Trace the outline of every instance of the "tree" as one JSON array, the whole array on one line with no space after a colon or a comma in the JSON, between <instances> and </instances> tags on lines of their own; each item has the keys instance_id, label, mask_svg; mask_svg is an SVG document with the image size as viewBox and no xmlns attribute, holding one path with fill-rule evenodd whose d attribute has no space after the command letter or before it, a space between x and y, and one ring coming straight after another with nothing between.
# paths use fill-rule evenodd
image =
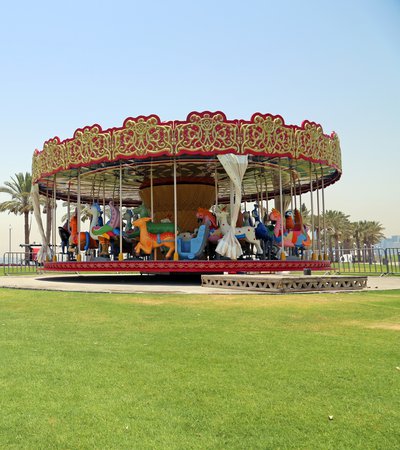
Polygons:
<instances>
[{"instance_id":1,"label":"tree","mask_svg":"<svg viewBox=\"0 0 400 450\"><path fill-rule=\"evenodd\" d=\"M303 223L310 226L311 222L311 211L309 210L308 209L304 203L302 203L300 208L300 212L302 217Z\"/></svg>"},{"instance_id":2,"label":"tree","mask_svg":"<svg viewBox=\"0 0 400 450\"><path fill-rule=\"evenodd\" d=\"M364 221L365 223L365 227L363 239L363 243L367 246L370 247L378 243L383 239L385 238L385 236L383 232L384 228L382 224L376 221Z\"/></svg>"},{"instance_id":3,"label":"tree","mask_svg":"<svg viewBox=\"0 0 400 450\"><path fill-rule=\"evenodd\" d=\"M0 192L11 195L11 199L0 203L0 212L6 212L24 216L24 233L25 245L29 245L29 237L30 233L29 220L29 213L33 211L33 208L30 196L31 196L32 178L30 173L26 172L25 174L21 173L17 173L14 177L11 177L11 181L5 181L4 186L0 186Z\"/></svg>"},{"instance_id":4,"label":"tree","mask_svg":"<svg viewBox=\"0 0 400 450\"><path fill-rule=\"evenodd\" d=\"M366 221L359 221L353 223L353 226L355 243L357 251L357 260L360 261L362 260L362 252L361 254L362 243L364 239L363 237L365 232L365 225Z\"/></svg>"},{"instance_id":5,"label":"tree","mask_svg":"<svg viewBox=\"0 0 400 450\"><path fill-rule=\"evenodd\" d=\"M354 223L356 244L358 251L358 256L361 261L361 247L368 249L368 255L370 262L373 257L371 247L381 241L385 237L383 232L384 228L383 225L376 221L368 221L365 220ZM363 254L363 258L365 261L366 256L364 251Z\"/></svg>"},{"instance_id":6,"label":"tree","mask_svg":"<svg viewBox=\"0 0 400 450\"><path fill-rule=\"evenodd\" d=\"M325 210L325 224L327 235L330 241L333 237L335 248L335 261L339 261L339 239L348 239L351 232L351 224L349 220L349 216L340 211L330 210ZM330 242L330 248L332 249L332 245Z\"/></svg>"}]
</instances>

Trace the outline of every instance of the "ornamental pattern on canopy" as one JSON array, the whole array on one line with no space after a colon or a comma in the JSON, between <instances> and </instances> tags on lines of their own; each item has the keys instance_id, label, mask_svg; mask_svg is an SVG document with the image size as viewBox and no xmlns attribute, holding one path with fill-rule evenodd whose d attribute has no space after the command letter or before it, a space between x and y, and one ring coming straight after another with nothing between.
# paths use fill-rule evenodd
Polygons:
<instances>
[{"instance_id":1,"label":"ornamental pattern on canopy","mask_svg":"<svg viewBox=\"0 0 400 450\"><path fill-rule=\"evenodd\" d=\"M36 150L33 155L32 172L34 182L62 171L82 167L88 167L104 162L117 162L121 160L140 160L163 156L198 155L211 156L225 153L246 154L268 157L285 157L295 160L299 159L327 165L341 173L341 156L339 138L334 132L330 135L324 134L321 126L313 122L304 121L301 126L286 125L283 118L278 115L255 113L249 121L241 120L228 120L222 112L207 112L191 112L185 121L162 122L156 115L127 118L122 127L104 130L97 124L76 130L72 138L61 141L57 136L45 142L42 151Z\"/></svg>"}]
</instances>

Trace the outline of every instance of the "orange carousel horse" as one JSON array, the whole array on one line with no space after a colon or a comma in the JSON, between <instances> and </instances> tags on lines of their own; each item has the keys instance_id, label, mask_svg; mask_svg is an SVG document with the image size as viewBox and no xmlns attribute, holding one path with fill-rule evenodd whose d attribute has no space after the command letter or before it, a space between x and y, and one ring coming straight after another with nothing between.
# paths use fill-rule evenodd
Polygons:
<instances>
[{"instance_id":1,"label":"orange carousel horse","mask_svg":"<svg viewBox=\"0 0 400 450\"><path fill-rule=\"evenodd\" d=\"M89 249L94 249L98 247L98 242L92 238L88 232L79 232L79 249L86 251ZM77 212L76 210L70 219L70 228L71 232L70 239L70 245L78 246L77 218Z\"/></svg>"}]
</instances>

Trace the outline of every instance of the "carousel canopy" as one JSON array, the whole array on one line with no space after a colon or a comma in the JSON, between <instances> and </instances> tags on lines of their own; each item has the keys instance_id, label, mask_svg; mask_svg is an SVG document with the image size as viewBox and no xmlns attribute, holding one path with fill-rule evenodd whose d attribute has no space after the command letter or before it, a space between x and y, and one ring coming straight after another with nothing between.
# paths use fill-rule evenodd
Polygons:
<instances>
[{"instance_id":1,"label":"carousel canopy","mask_svg":"<svg viewBox=\"0 0 400 450\"><path fill-rule=\"evenodd\" d=\"M89 126L75 131L73 138L61 141L58 136L45 142L42 151L34 151L32 168L33 180L39 187L39 193L50 195L56 190L56 198L75 201L78 195L78 176L79 172L81 201L88 202L101 198L118 200L121 191L123 204L129 206L141 203L143 195L152 180L153 186L164 186L172 184L174 160L177 166L177 184L184 186L218 186L218 196L221 203L229 199L230 179L218 160L218 155L229 153L248 156L249 163L242 184L243 200L254 200L261 191L269 198L279 194L278 172L282 171L283 193L303 193L322 185L326 187L339 179L341 175L341 156L339 139L337 134L325 135L321 126L313 122L304 121L301 126L286 125L282 117L269 114L255 113L250 120L228 120L223 112L191 112L185 121L162 122L156 115L126 119L122 127L104 130L98 125ZM122 174L122 191L119 181Z\"/></svg>"}]
</instances>

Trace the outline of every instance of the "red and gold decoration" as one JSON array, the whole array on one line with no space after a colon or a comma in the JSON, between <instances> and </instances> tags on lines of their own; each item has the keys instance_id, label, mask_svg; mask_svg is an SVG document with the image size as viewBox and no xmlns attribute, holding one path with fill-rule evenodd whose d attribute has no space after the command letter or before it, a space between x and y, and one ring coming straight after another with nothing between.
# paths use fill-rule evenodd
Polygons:
<instances>
[{"instance_id":1,"label":"red and gold decoration","mask_svg":"<svg viewBox=\"0 0 400 450\"><path fill-rule=\"evenodd\" d=\"M33 181L38 182L56 173L76 168L85 168L104 162L111 163L123 160L141 160L164 156L170 157L188 155L208 156L226 153L245 154L263 157L284 157L294 160L310 161L328 166L336 173L335 182L341 175L341 156L339 139L335 133L325 135L321 126L313 122L306 121L300 126L286 125L282 117L257 113L249 120L228 120L223 112L191 112L185 121L162 122L156 115L126 119L122 127L103 130L99 124L76 130L72 139L61 140L56 137L45 142L42 151L35 151L32 165Z\"/></svg>"}]
</instances>

